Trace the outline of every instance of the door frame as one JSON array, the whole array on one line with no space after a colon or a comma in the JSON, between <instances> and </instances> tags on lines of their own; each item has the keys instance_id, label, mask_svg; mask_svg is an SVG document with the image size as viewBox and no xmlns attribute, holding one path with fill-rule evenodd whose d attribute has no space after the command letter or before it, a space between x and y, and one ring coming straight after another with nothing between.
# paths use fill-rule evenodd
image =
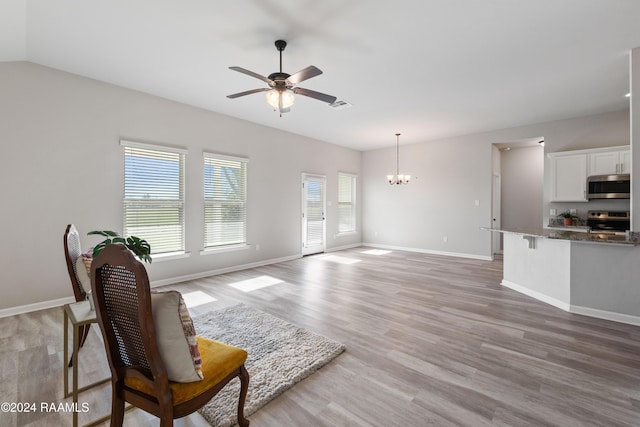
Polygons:
<instances>
[{"instance_id":1,"label":"door frame","mask_svg":"<svg viewBox=\"0 0 640 427\"><path fill-rule=\"evenodd\" d=\"M492 209L491 216L492 214L491 228L501 228L501 173L492 173ZM496 254L502 254L502 233L496 232L492 232L491 257L492 255L492 260Z\"/></svg>"},{"instance_id":2,"label":"door frame","mask_svg":"<svg viewBox=\"0 0 640 427\"><path fill-rule=\"evenodd\" d=\"M301 236L301 256L325 252L326 248L326 195L327 179L325 175L306 173L303 172L301 176ZM320 250L314 246L313 249L307 249L305 245L306 241L306 220L305 216L306 212L306 200L305 183L307 180L322 181L322 207L323 211L322 232L322 244Z\"/></svg>"}]
</instances>

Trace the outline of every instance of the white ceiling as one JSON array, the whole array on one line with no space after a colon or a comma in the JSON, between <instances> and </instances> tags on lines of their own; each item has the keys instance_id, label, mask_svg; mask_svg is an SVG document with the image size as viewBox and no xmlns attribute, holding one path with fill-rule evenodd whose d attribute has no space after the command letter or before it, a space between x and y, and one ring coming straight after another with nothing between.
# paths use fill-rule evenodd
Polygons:
<instances>
[{"instance_id":1,"label":"white ceiling","mask_svg":"<svg viewBox=\"0 0 640 427\"><path fill-rule=\"evenodd\" d=\"M395 132L403 133L399 143L404 144L628 108L629 83L628 50L640 46L640 0L236 0L230 1L200 0L2 0L0 7L0 61L26 60L156 95L264 125L361 150L395 146ZM311 64L325 72L299 86L334 95L354 106L338 111L321 102L298 95L291 112L280 117L267 104L262 93L235 99L225 98L228 94L262 87L262 81L227 69L236 65L266 75L278 70L278 55L273 42L280 37L289 43L283 57L283 70L291 74Z\"/></svg>"}]
</instances>

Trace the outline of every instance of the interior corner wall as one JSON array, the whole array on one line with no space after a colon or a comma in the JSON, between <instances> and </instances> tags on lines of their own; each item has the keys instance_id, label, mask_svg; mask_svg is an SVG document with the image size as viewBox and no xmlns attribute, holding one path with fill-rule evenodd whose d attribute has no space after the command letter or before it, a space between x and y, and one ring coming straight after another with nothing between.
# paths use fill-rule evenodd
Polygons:
<instances>
[{"instance_id":1,"label":"interior corner wall","mask_svg":"<svg viewBox=\"0 0 640 427\"><path fill-rule=\"evenodd\" d=\"M123 154L120 139L175 146L187 149L186 168L186 247L189 257L147 265L151 281L167 281L171 279L297 256L301 253L301 173L306 172L325 175L327 179L327 250L361 243L360 232L338 237L337 173L342 171L360 175L361 152L244 121L120 87L25 62L0 63L0 131L4 161L0 170L3 235L3 243L0 247L2 297L0 310L68 298L73 296L64 260L63 235L67 223L74 223L80 232L82 246L85 250L99 241L95 236L86 237L86 232L97 229L122 230ZM248 241L253 246L249 249L212 255L199 255L203 245L202 151L248 157ZM361 208L357 220L361 223Z\"/></svg>"},{"instance_id":2,"label":"interior corner wall","mask_svg":"<svg viewBox=\"0 0 640 427\"><path fill-rule=\"evenodd\" d=\"M441 253L487 259L491 258L491 235L479 227L491 227L492 158L493 144L543 136L545 141L544 153L629 144L629 110L623 110L577 118L560 120L408 145L400 146L400 172L414 176L413 182L405 186L389 186L384 176L395 171L395 147L362 152L363 209L363 243L382 247L397 247L424 252ZM549 172L545 158L544 187L540 217L545 221L544 214L549 208ZM529 227L542 228L542 222Z\"/></svg>"}]
</instances>

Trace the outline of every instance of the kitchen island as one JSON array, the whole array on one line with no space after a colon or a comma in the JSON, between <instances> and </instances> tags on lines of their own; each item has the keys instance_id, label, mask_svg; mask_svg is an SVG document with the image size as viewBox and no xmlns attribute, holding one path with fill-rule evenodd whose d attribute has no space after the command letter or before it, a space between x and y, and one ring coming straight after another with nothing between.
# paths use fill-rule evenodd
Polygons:
<instances>
[{"instance_id":1,"label":"kitchen island","mask_svg":"<svg viewBox=\"0 0 640 427\"><path fill-rule=\"evenodd\" d=\"M628 236L616 236L604 237L588 233L542 229L502 229L482 228L487 231L504 233L504 260L502 285L569 312L633 324L640 326L640 243L635 232Z\"/></svg>"}]
</instances>

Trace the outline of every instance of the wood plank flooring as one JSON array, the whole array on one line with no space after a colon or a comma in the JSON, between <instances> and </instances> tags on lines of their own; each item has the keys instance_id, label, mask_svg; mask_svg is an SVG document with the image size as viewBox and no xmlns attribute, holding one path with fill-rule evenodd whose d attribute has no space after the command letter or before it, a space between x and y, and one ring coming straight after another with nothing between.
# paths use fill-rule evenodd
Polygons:
<instances>
[{"instance_id":1,"label":"wood plank flooring","mask_svg":"<svg viewBox=\"0 0 640 427\"><path fill-rule=\"evenodd\" d=\"M395 251L380 255L365 253L371 248L356 248L192 281L168 287L186 293L200 291L216 300L190 308L192 315L242 302L346 344L348 351L250 417L252 427L328 426L640 426L640 328L567 313L500 286L502 263ZM0 402L64 402L62 371L62 307L0 319ZM92 381L109 374L98 328L94 328L80 354L80 377ZM0 426L71 426L71 414L40 413L0 413ZM81 424L110 411L110 385L81 394L80 402L88 402L90 413L80 413ZM275 284L247 293L230 285L264 276L276 279ZM158 420L134 409L125 416L126 426L158 426ZM176 422L176 426L207 426L198 413Z\"/></svg>"}]
</instances>

